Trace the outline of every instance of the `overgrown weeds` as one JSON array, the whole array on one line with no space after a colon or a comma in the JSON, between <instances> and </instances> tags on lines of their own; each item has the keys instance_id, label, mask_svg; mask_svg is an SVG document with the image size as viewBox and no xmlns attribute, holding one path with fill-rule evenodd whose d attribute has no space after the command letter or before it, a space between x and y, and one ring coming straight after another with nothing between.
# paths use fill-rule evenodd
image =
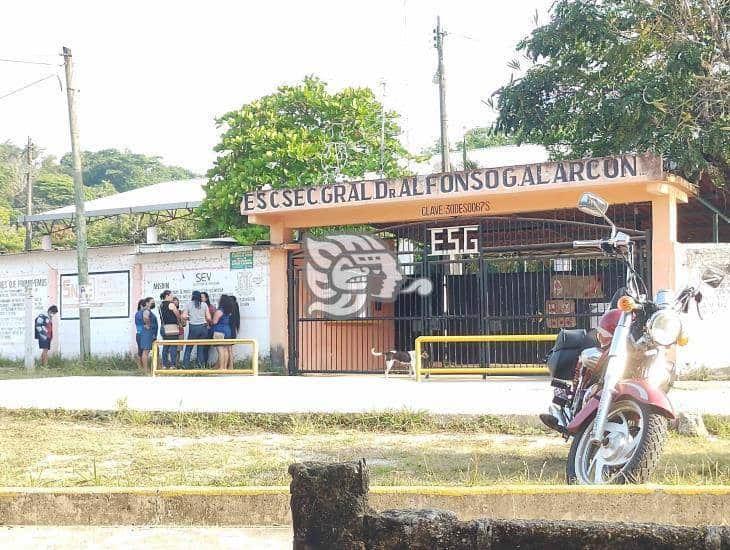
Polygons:
<instances>
[{"instance_id":1,"label":"overgrown weeds","mask_svg":"<svg viewBox=\"0 0 730 550\"><path fill-rule=\"evenodd\" d=\"M74 422L114 423L135 426L171 426L197 433L248 433L265 432L296 435L315 434L328 434L351 430L358 432L408 434L447 433L519 435L524 436L553 434L536 419L530 416L463 415L436 415L421 411L400 410L364 413L246 413L232 412L206 413L175 411L142 411L129 408L127 398L122 398L117 401L115 410L107 411L52 409L0 409L0 422L5 418L56 420ZM712 436L730 440L730 416L718 415L704 415L705 425Z\"/></svg>"},{"instance_id":2,"label":"overgrown weeds","mask_svg":"<svg viewBox=\"0 0 730 550\"><path fill-rule=\"evenodd\" d=\"M95 356L85 360L77 358L68 358L61 356L50 356L47 367L37 364L33 370L26 370L22 360L0 358L0 379L31 378L57 377L64 376L134 376L143 374L139 369L133 355L109 355L107 356Z\"/></svg>"}]
</instances>

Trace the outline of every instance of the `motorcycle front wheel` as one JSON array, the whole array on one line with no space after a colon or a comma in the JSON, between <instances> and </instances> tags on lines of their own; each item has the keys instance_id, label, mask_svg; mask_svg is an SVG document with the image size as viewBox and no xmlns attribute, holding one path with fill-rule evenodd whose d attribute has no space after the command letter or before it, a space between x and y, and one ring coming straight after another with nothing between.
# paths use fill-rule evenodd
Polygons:
<instances>
[{"instance_id":1,"label":"motorcycle front wheel","mask_svg":"<svg viewBox=\"0 0 730 550\"><path fill-rule=\"evenodd\" d=\"M590 441L593 422L589 422L574 436L568 457L566 475L568 484L611 484L644 483L648 481L660 458L666 438L668 422L665 417L653 411L649 406L630 399L621 399L612 405L607 418L602 444L596 445Z\"/></svg>"}]
</instances>

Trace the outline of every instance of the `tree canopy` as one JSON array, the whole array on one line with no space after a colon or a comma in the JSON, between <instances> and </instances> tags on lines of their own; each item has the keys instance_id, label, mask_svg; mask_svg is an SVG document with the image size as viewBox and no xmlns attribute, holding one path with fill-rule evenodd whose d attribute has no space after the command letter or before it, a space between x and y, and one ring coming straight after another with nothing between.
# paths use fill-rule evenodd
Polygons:
<instances>
[{"instance_id":1,"label":"tree canopy","mask_svg":"<svg viewBox=\"0 0 730 550\"><path fill-rule=\"evenodd\" d=\"M118 192L122 192L160 182L193 178L195 174L187 169L163 164L160 157L134 153L127 150L123 151L116 149L105 149L94 152L85 150L82 154L84 184L90 187L95 187L101 185L105 182L109 182ZM70 154L65 154L60 161L68 175L72 173L72 159Z\"/></svg>"},{"instance_id":2,"label":"tree canopy","mask_svg":"<svg viewBox=\"0 0 730 550\"><path fill-rule=\"evenodd\" d=\"M730 42L728 28L730 0L557 0L552 9L550 22L538 27L517 46L529 65L522 75L496 92L497 129L517 136L519 140L546 145L556 157L600 156L628 152L653 151L666 159L670 168L691 181L706 177L719 186L730 180ZM516 61L510 66L522 72L520 62Z\"/></svg>"},{"instance_id":3,"label":"tree canopy","mask_svg":"<svg viewBox=\"0 0 730 550\"><path fill-rule=\"evenodd\" d=\"M359 178L370 172L381 172L380 143L382 106L369 88L346 88L338 92L328 92L326 83L313 76L296 85L281 87L274 93L255 100L221 116L216 122L223 130L220 142L215 148L219 156L208 175L207 198L201 210L202 222L210 233L229 233L245 243L265 236L264 228L246 225L246 219L240 215L240 202L244 193L269 185L273 188L294 188L327 183L339 178ZM385 134L382 169L386 176L396 176L402 172L399 161L407 156L399 140L398 114L385 111Z\"/></svg>"},{"instance_id":4,"label":"tree canopy","mask_svg":"<svg viewBox=\"0 0 730 550\"><path fill-rule=\"evenodd\" d=\"M498 131L492 126L479 126L466 130L462 138L454 142L450 143L450 152L462 151L466 139L466 149L469 150L518 144L518 140L515 136L506 134ZM426 155L431 156L440 154L440 140L436 140L431 146L425 148L421 151L421 155Z\"/></svg>"},{"instance_id":5,"label":"tree canopy","mask_svg":"<svg viewBox=\"0 0 730 550\"><path fill-rule=\"evenodd\" d=\"M155 157L113 150L86 152L83 158L85 172L89 171L91 185L85 180L84 194L87 201L118 192L110 178L99 179L103 174L116 178L116 183L122 187L156 183L160 181L192 177L192 172L181 168L165 166ZM9 252L23 250L26 228L12 225L15 219L25 211L26 201L25 177L27 170L26 151L11 143L0 143L0 252ZM43 150L35 149L31 175L33 183L33 209L36 213L73 204L74 200L73 180L70 175L69 156L65 155L60 164L53 156L43 154ZM89 225L88 236L89 244L94 246L135 241L141 237L147 224L144 217L119 216L113 219L96 221ZM174 239L197 237L197 226L193 220L188 219L168 223L160 227L160 237ZM64 246L73 246L75 238L72 231L62 231L54 234L54 244Z\"/></svg>"}]
</instances>

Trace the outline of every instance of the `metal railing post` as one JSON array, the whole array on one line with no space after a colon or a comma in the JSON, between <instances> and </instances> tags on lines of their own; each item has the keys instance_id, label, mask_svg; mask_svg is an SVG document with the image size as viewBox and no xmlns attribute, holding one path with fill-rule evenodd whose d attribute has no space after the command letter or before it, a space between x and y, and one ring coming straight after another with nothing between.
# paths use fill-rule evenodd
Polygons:
<instances>
[{"instance_id":1,"label":"metal railing post","mask_svg":"<svg viewBox=\"0 0 730 550\"><path fill-rule=\"evenodd\" d=\"M531 366L517 367L513 366L501 367L458 367L422 368L422 343L446 343L450 342L459 343L488 342L553 342L557 335L551 334L518 335L476 335L470 336L466 335L452 336L418 336L415 341L415 378L418 383L424 374L446 374L457 375L461 374L504 375L537 374L548 374L548 368L540 366Z\"/></svg>"},{"instance_id":2,"label":"metal railing post","mask_svg":"<svg viewBox=\"0 0 730 550\"><path fill-rule=\"evenodd\" d=\"M156 376L158 356L158 349L157 340L153 340L153 344L151 362L151 372L152 378Z\"/></svg>"},{"instance_id":3,"label":"metal railing post","mask_svg":"<svg viewBox=\"0 0 730 550\"><path fill-rule=\"evenodd\" d=\"M258 359L259 347L257 339L252 338L222 339L221 340L203 339L177 340L171 340L155 341L152 350L152 376L167 375L185 375L208 374L249 374L257 377L259 368ZM211 369L207 368L197 369L158 369L159 351L159 347L170 345L182 347L189 345L200 346L221 346L226 345L232 347L239 344L247 344L252 346L252 353L251 368L243 369L239 368L227 369Z\"/></svg>"}]
</instances>

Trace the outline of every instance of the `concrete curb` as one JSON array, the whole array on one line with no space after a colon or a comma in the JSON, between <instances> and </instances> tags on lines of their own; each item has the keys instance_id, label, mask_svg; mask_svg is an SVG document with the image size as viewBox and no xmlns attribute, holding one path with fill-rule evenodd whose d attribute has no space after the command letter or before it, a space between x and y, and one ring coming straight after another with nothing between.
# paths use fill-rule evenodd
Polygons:
<instances>
[{"instance_id":1,"label":"concrete curb","mask_svg":"<svg viewBox=\"0 0 730 550\"><path fill-rule=\"evenodd\" d=\"M562 486L416 487L371 487L369 503L376 510L399 508L438 508L452 511L465 520L479 518L576 520L646 522L693 526L704 525L730 525L730 486L649 486L592 487ZM152 488L137 487L19 488L0 488L0 525L174 525L259 526L290 525L289 486L262 487L174 487Z\"/></svg>"}]
</instances>

